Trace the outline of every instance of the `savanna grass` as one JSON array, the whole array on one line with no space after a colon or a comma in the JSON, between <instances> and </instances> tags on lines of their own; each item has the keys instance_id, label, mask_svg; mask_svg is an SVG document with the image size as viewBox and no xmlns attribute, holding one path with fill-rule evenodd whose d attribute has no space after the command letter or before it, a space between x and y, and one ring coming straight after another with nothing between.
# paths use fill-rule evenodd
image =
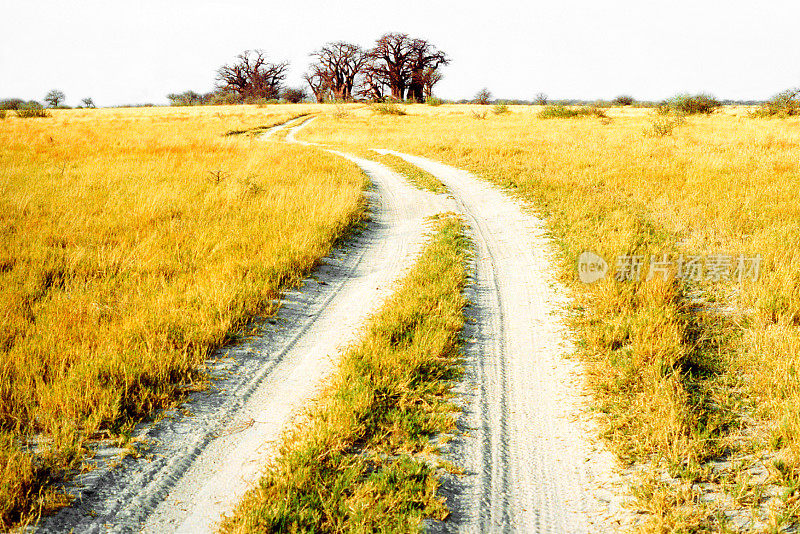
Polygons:
<instances>
[{"instance_id":1,"label":"savanna grass","mask_svg":"<svg viewBox=\"0 0 800 534\"><path fill-rule=\"evenodd\" d=\"M244 137L223 137L224 132L282 122L312 106L222 107L201 108L65 110L35 121L7 119L0 128L0 401L0 529L32 517L41 509L62 502L48 491L48 484L79 460L86 440L122 434L135 422L180 399L184 390L205 380L204 363L211 351L229 341L253 318L273 313L282 289L296 284L363 215L365 178L356 166L317 150Z\"/></svg>"},{"instance_id":2,"label":"savanna grass","mask_svg":"<svg viewBox=\"0 0 800 534\"><path fill-rule=\"evenodd\" d=\"M689 485L698 480L717 484L705 461L756 452L781 463L770 480L784 488L775 516L780 525L797 523L800 473L800 299L800 160L800 123L796 117L782 121L748 120L737 107L690 117L668 137L641 136L651 116L644 110L614 108L606 111L614 123L602 125L594 121L542 121L522 107L503 121L477 123L469 118L470 106L410 107L403 123L359 118L337 125L321 119L308 137L348 147L363 143L423 155L464 168L511 190L544 217L561 251L561 279L573 289L573 326L595 398L595 405L607 442L623 462L663 468ZM609 278L589 286L577 281L577 255L590 249L608 260L613 275L617 256L669 253L762 255L760 278L741 282L689 283L666 282L660 275L649 281L619 282ZM679 484L639 493L672 508L655 515L648 529L658 531L692 523L698 512L678 496L687 486ZM653 502L641 502L642 509L653 509Z\"/></svg>"},{"instance_id":3,"label":"savanna grass","mask_svg":"<svg viewBox=\"0 0 800 534\"><path fill-rule=\"evenodd\" d=\"M436 467L424 459L436 450L430 443L430 435L454 430L454 407L447 401L450 389L460 373L458 340L464 320L462 311L466 303L462 293L467 274L466 265L469 245L463 233L462 222L452 215L441 215L435 221L435 233L419 259L389 301L370 320L363 340L343 355L336 374L326 393L310 410L304 422L286 435L279 455L255 489L250 491L233 515L222 522L223 533L267 532L419 532L422 517L442 519L448 515L441 496L437 495Z\"/></svg>"}]
</instances>

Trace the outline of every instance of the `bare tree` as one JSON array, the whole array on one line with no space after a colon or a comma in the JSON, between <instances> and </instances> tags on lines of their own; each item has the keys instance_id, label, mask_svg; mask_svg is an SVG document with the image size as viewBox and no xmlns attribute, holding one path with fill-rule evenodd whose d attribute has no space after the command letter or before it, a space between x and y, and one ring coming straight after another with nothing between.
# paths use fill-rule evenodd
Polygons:
<instances>
[{"instance_id":1,"label":"bare tree","mask_svg":"<svg viewBox=\"0 0 800 534\"><path fill-rule=\"evenodd\" d=\"M347 101L352 99L355 82L357 77L361 72L364 65L368 61L368 56L360 46L342 41L338 41L325 44L320 50L311 53L312 57L316 57L316 62L311 68L324 78L335 98Z\"/></svg>"},{"instance_id":2,"label":"bare tree","mask_svg":"<svg viewBox=\"0 0 800 534\"><path fill-rule=\"evenodd\" d=\"M315 66L312 65L311 70L303 75L303 79L307 82L317 102L322 104L330 95L330 87L324 73Z\"/></svg>"},{"instance_id":3,"label":"bare tree","mask_svg":"<svg viewBox=\"0 0 800 534\"><path fill-rule=\"evenodd\" d=\"M52 108L58 107L65 99L65 95L62 91L57 89L53 89L47 93L44 99Z\"/></svg>"},{"instance_id":4,"label":"bare tree","mask_svg":"<svg viewBox=\"0 0 800 534\"><path fill-rule=\"evenodd\" d=\"M443 76L441 72L435 68L428 67L424 74L423 81L424 91L426 100L430 99L433 95L433 88L438 82L442 80Z\"/></svg>"},{"instance_id":5,"label":"bare tree","mask_svg":"<svg viewBox=\"0 0 800 534\"><path fill-rule=\"evenodd\" d=\"M410 67L410 58L413 52L412 47L412 41L406 33L387 33L377 40L375 47L369 52L376 61L374 65L376 69L375 74L382 77L387 81L392 97L398 100L404 100L411 72Z\"/></svg>"},{"instance_id":6,"label":"bare tree","mask_svg":"<svg viewBox=\"0 0 800 534\"><path fill-rule=\"evenodd\" d=\"M384 80L389 89L393 98L401 100L407 97L418 102L424 102L426 95L431 93L433 85L441 79L441 75L436 76L433 74L440 66L448 64L449 60L444 52L437 50L428 40L417 38L410 38L406 33L387 33L380 38L370 53L373 59L369 70L379 79Z\"/></svg>"},{"instance_id":7,"label":"bare tree","mask_svg":"<svg viewBox=\"0 0 800 534\"><path fill-rule=\"evenodd\" d=\"M242 101L251 98L279 99L282 83L285 78L288 67L288 62L271 63L267 61L265 53L261 50L247 50L238 56L234 63L220 67L217 73L217 79L219 83L219 88L227 92L236 94Z\"/></svg>"},{"instance_id":8,"label":"bare tree","mask_svg":"<svg viewBox=\"0 0 800 534\"><path fill-rule=\"evenodd\" d=\"M426 40L417 38L412 40L410 45L411 53L409 59L410 81L408 91L408 97L417 102L424 102L425 98L425 86L426 76L429 70L434 72L442 65L447 65L449 60L444 52L438 50L430 43Z\"/></svg>"},{"instance_id":9,"label":"bare tree","mask_svg":"<svg viewBox=\"0 0 800 534\"><path fill-rule=\"evenodd\" d=\"M474 99L474 103L484 105L488 105L492 98L492 93L486 88L482 88L476 95Z\"/></svg>"},{"instance_id":10,"label":"bare tree","mask_svg":"<svg viewBox=\"0 0 800 534\"><path fill-rule=\"evenodd\" d=\"M376 102L383 101L386 95L386 90L389 84L388 79L378 60L371 56L369 61L365 64L360 81L358 94L362 97Z\"/></svg>"}]
</instances>

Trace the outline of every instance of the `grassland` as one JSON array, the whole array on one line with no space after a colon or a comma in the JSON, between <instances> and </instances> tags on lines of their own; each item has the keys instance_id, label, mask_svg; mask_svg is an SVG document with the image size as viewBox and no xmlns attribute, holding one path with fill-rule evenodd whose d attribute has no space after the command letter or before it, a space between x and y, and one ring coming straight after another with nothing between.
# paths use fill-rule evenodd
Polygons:
<instances>
[{"instance_id":1,"label":"grassland","mask_svg":"<svg viewBox=\"0 0 800 534\"><path fill-rule=\"evenodd\" d=\"M447 401L449 390L458 376L459 338L464 321L462 310L466 303L461 293L465 283L468 248L460 220L444 214L435 219L435 233L416 264L387 303L370 319L364 338L343 356L336 374L328 388L299 426L287 433L279 456L256 488L250 491L233 515L223 522L222 532L419 532L422 517L444 518L448 513L437 491L436 465L431 465L430 454L434 452L429 435L454 430L453 408Z\"/></svg>"},{"instance_id":2,"label":"grassland","mask_svg":"<svg viewBox=\"0 0 800 534\"><path fill-rule=\"evenodd\" d=\"M570 285L574 297L572 326L586 367L604 437L624 464L643 466L648 474L637 486L638 508L649 513L644 531L717 531L736 527L735 520L751 513L755 521L750 528L776 532L800 519L800 279L800 121L753 119L745 108L729 108L711 116L689 117L666 136L652 135L655 118L643 109L610 109L606 118L539 119L537 107L509 107L511 112L476 121L469 106L405 106L406 115L387 116L353 109L349 115L318 120L306 138L347 148L389 148L431 157L469 170L513 191L545 219L561 250L561 278ZM591 249L614 265L616 257L635 254L762 255L760 277L739 282L679 282L658 276L649 281L619 282L610 277L591 286L577 282L577 255ZM747 475L760 464L764 475Z\"/></svg>"},{"instance_id":3,"label":"grassland","mask_svg":"<svg viewBox=\"0 0 800 534\"><path fill-rule=\"evenodd\" d=\"M0 529L26 519L62 501L47 488L69 468L78 467L87 440L126 435L135 423L205 383L204 363L211 351L229 341L254 317L271 314L282 289L296 284L363 215L365 178L354 165L320 151L224 133L262 129L308 111L314 106L159 108L54 111L49 119L6 118L0 125L0 440Z\"/></svg>"}]
</instances>

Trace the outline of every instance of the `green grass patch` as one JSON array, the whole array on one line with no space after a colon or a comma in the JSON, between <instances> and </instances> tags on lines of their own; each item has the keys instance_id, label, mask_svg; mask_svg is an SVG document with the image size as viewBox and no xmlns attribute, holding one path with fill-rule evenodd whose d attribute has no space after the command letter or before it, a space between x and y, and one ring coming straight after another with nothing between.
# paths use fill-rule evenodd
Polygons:
<instances>
[{"instance_id":1,"label":"green grass patch","mask_svg":"<svg viewBox=\"0 0 800 534\"><path fill-rule=\"evenodd\" d=\"M444 519L448 514L443 498L438 495L437 462L430 460L437 451L430 439L433 435L454 430L456 409L449 401L451 387L461 374L459 338L464 321L463 311L466 301L462 293L467 274L468 243L460 220L451 214L434 218L435 235L394 296L370 320L363 341L344 354L338 372L326 392L310 411L307 418L287 435L277 459L255 489L250 491L232 516L224 520L220 529L227 533L272 532L419 532L423 518Z\"/></svg>"},{"instance_id":2,"label":"green grass patch","mask_svg":"<svg viewBox=\"0 0 800 534\"><path fill-rule=\"evenodd\" d=\"M563 105L547 105L539 112L538 116L543 119L558 118L574 118L595 116L601 118L606 118L607 116L601 108L595 107L570 107Z\"/></svg>"},{"instance_id":3,"label":"green grass patch","mask_svg":"<svg viewBox=\"0 0 800 534\"><path fill-rule=\"evenodd\" d=\"M419 188L431 191L435 193L443 194L448 192L446 186L434 176L399 157L392 154L377 155L373 154L368 157L378 161L405 177L409 181Z\"/></svg>"}]
</instances>

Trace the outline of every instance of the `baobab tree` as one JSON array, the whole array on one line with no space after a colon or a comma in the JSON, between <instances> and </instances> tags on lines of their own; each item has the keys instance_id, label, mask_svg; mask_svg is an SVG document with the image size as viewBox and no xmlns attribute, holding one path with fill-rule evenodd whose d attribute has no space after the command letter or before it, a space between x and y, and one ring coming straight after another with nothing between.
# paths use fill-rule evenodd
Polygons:
<instances>
[{"instance_id":1,"label":"baobab tree","mask_svg":"<svg viewBox=\"0 0 800 534\"><path fill-rule=\"evenodd\" d=\"M389 87L392 98L399 100L404 99L410 75L409 59L413 51L411 47L411 40L406 33L387 33L378 39L370 54L375 61L372 64L374 74L386 80Z\"/></svg>"},{"instance_id":2,"label":"baobab tree","mask_svg":"<svg viewBox=\"0 0 800 534\"><path fill-rule=\"evenodd\" d=\"M226 92L233 93L243 100L251 98L276 99L280 96L282 83L285 78L288 62L271 63L267 61L265 53L261 50L247 50L238 56L236 61L230 65L225 65L218 70L217 77L220 89Z\"/></svg>"},{"instance_id":3,"label":"baobab tree","mask_svg":"<svg viewBox=\"0 0 800 534\"><path fill-rule=\"evenodd\" d=\"M425 92L426 76L430 79L431 75L442 65L447 65L449 60L444 52L438 50L430 43L426 40L417 38L412 40L410 45L411 51L409 58L410 82L408 88L408 98L417 102L424 102L426 97Z\"/></svg>"},{"instance_id":4,"label":"baobab tree","mask_svg":"<svg viewBox=\"0 0 800 534\"><path fill-rule=\"evenodd\" d=\"M431 43L424 39L410 38L406 33L387 33L378 39L370 54L373 60L370 67L376 76L384 80L389 87L392 97L401 101L407 96L413 100L423 102L426 96L425 90L426 76L430 81L435 78L432 74L442 65L448 64L449 60L444 52L437 50ZM433 83L441 79L440 75Z\"/></svg>"},{"instance_id":5,"label":"baobab tree","mask_svg":"<svg viewBox=\"0 0 800 534\"><path fill-rule=\"evenodd\" d=\"M343 100L351 100L356 79L369 57L365 51L358 45L341 41L326 43L320 50L314 52L310 55L317 60L311 67L312 71L323 78L335 98Z\"/></svg>"},{"instance_id":6,"label":"baobab tree","mask_svg":"<svg viewBox=\"0 0 800 534\"><path fill-rule=\"evenodd\" d=\"M442 73L436 68L432 68L428 67L425 71L423 78L423 83L425 98L426 100L430 99L433 95L433 88L443 77Z\"/></svg>"},{"instance_id":7,"label":"baobab tree","mask_svg":"<svg viewBox=\"0 0 800 534\"><path fill-rule=\"evenodd\" d=\"M388 80L385 75L378 62L375 58L370 57L369 61L365 64L360 81L358 94L362 97L377 102L381 101L385 98L388 85Z\"/></svg>"},{"instance_id":8,"label":"baobab tree","mask_svg":"<svg viewBox=\"0 0 800 534\"><path fill-rule=\"evenodd\" d=\"M330 88L327 80L322 71L317 67L319 66L312 65L309 72L307 72L303 75L303 79L307 82L317 102L322 104L330 95Z\"/></svg>"}]
</instances>

